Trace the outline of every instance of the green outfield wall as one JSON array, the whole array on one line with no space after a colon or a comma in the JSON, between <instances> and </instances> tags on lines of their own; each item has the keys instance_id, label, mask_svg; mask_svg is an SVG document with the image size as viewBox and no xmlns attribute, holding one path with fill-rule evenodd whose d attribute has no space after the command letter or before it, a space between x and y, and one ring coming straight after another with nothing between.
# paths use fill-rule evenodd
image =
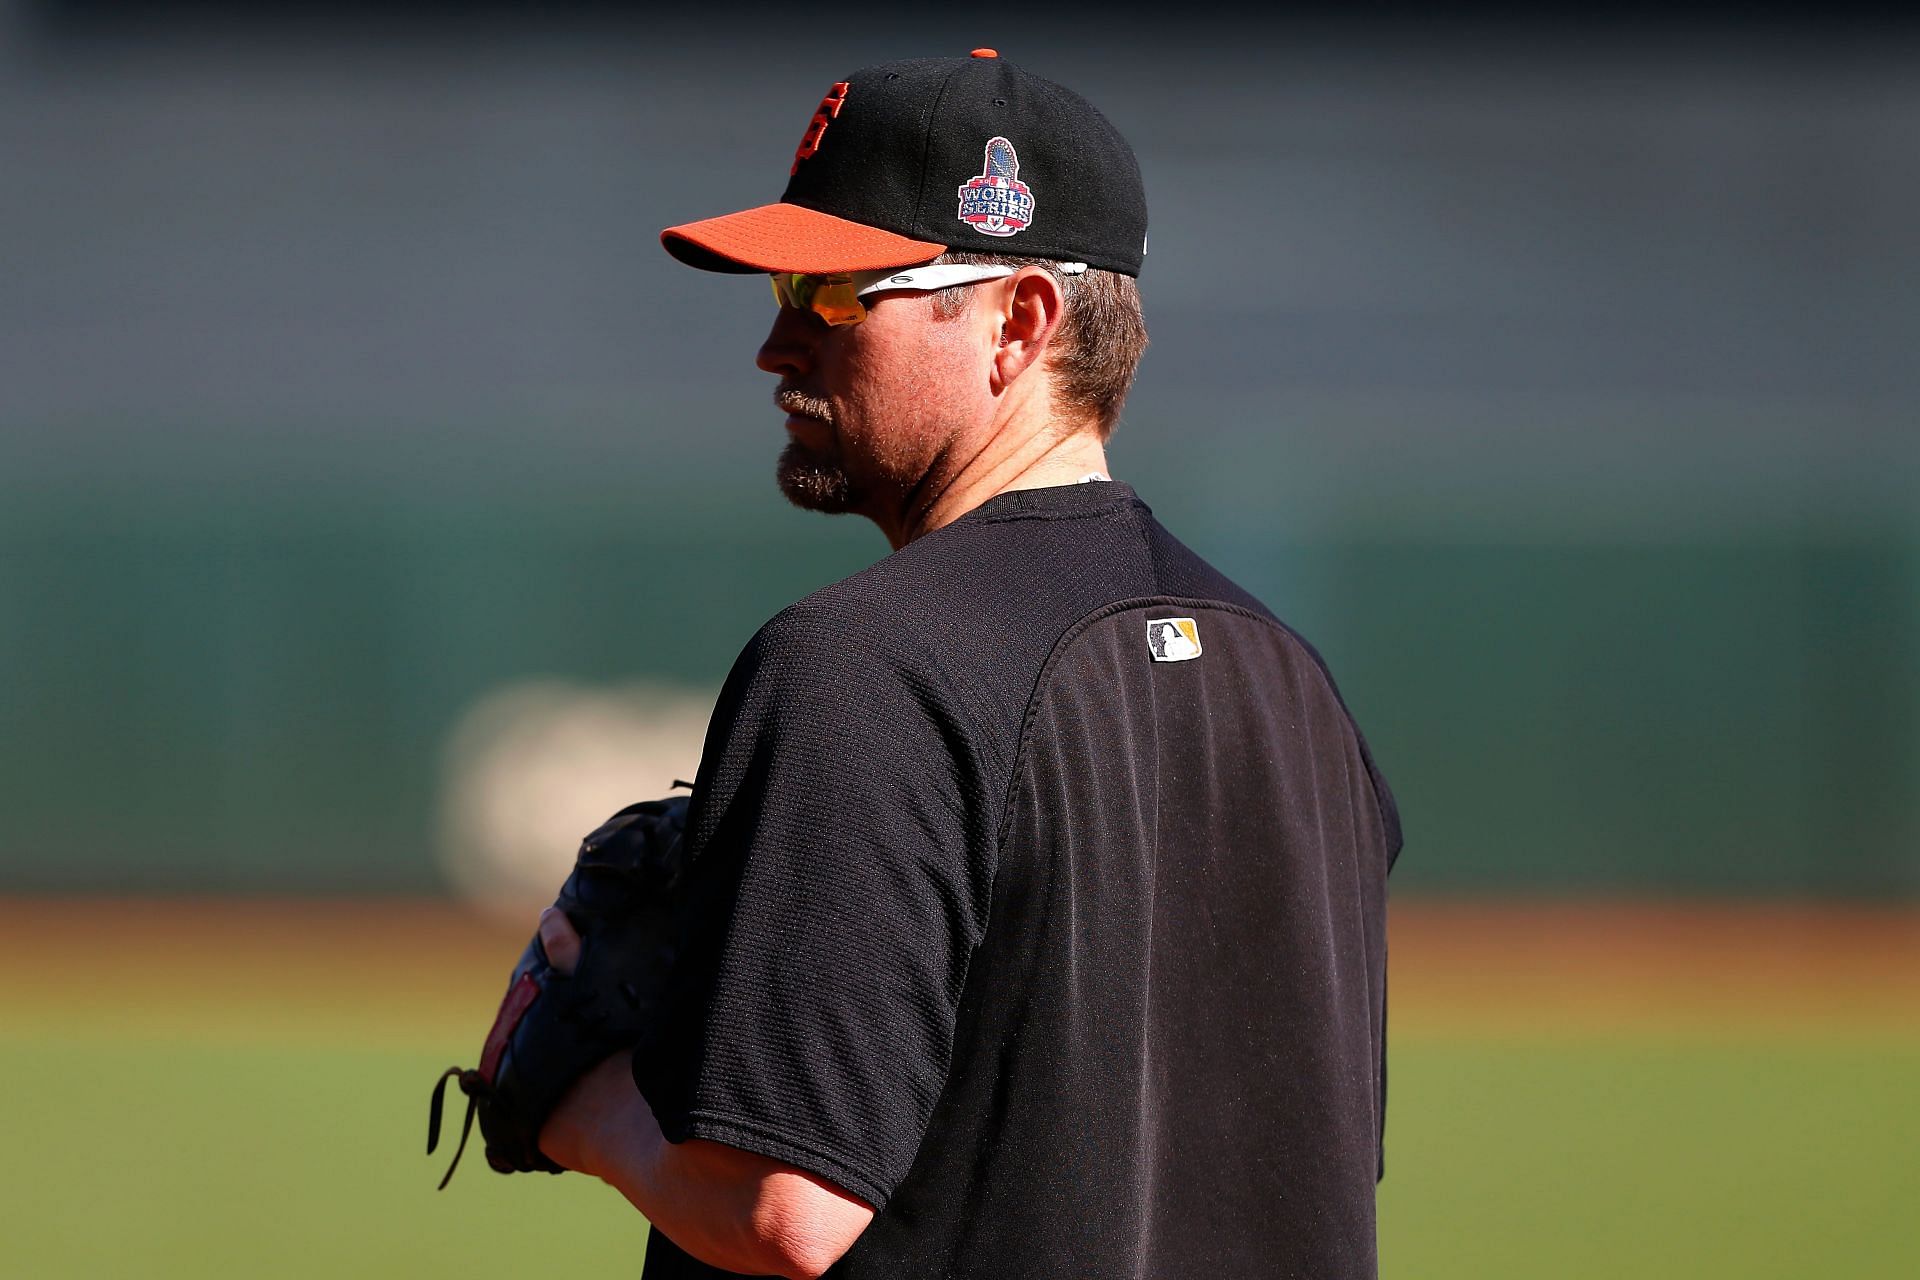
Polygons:
<instances>
[{"instance_id":1,"label":"green outfield wall","mask_svg":"<svg viewBox=\"0 0 1920 1280\"><path fill-rule=\"evenodd\" d=\"M0 890L419 890L438 884L430 853L446 736L464 711L494 688L545 675L607 686L643 677L712 690L753 628L786 602L886 550L868 526L789 512L757 477L752 492L687 504L638 489L630 502L468 507L371 503L308 511L201 500L175 510L114 504L8 519L0 550L0 651L6 671ZM1195 545L1263 597L1323 649L1399 795L1409 840L1398 882L1410 890L1657 890L1876 895L1920 892L1920 637L1914 606L1920 559L1900 540L1511 544L1464 541L1259 541L1213 525L1205 494L1171 491L1157 507ZM666 781L635 778L636 797Z\"/></svg>"}]
</instances>

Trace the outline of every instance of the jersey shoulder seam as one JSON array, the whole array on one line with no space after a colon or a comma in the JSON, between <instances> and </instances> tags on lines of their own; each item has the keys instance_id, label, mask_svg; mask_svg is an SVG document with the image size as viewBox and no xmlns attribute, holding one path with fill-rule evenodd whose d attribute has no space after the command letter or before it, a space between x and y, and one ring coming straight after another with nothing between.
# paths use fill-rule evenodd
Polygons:
<instances>
[{"instance_id":1,"label":"jersey shoulder seam","mask_svg":"<svg viewBox=\"0 0 1920 1280\"><path fill-rule=\"evenodd\" d=\"M1054 643L1040 667L1023 713L1002 801L1002 814L996 837L996 848L1004 848L1014 811L1013 794L1029 749L1040 703L1051 676L1072 643L1099 621L1117 614L1154 606L1222 609L1272 624L1273 619L1236 604L1204 597L1181 596L1161 593L1111 601L1091 611L1064 629ZM1001 859L996 857L995 874L997 879Z\"/></svg>"},{"instance_id":2,"label":"jersey shoulder seam","mask_svg":"<svg viewBox=\"0 0 1920 1280\"><path fill-rule=\"evenodd\" d=\"M1194 608L1228 612L1251 619L1281 633L1308 657L1320 674L1351 729L1369 778L1369 791L1387 841L1389 867L1396 858L1403 841L1397 809L1373 761L1361 729L1347 706L1325 661L1309 641L1270 612L1215 598L1164 593L1109 602L1085 615L1063 631L1040 668L1024 712L1002 800L1002 812L995 844L994 879L996 883L1004 860L1002 856L1015 811L1014 795L1029 749L1041 699L1052 674L1072 643L1093 625L1109 617L1137 609L1155 607Z\"/></svg>"}]
</instances>

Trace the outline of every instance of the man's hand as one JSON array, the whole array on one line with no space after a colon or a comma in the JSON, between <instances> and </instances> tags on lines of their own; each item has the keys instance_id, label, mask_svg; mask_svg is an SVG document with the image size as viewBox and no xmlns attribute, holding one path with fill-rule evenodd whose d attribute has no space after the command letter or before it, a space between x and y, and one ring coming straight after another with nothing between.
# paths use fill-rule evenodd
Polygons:
<instances>
[{"instance_id":1,"label":"man's hand","mask_svg":"<svg viewBox=\"0 0 1920 1280\"><path fill-rule=\"evenodd\" d=\"M552 968L570 976L577 966L580 954L580 937L558 906L549 906L543 910L539 918L538 933Z\"/></svg>"},{"instance_id":2,"label":"man's hand","mask_svg":"<svg viewBox=\"0 0 1920 1280\"><path fill-rule=\"evenodd\" d=\"M539 1145L550 1160L609 1182L683 1250L708 1264L736 1272L810 1279L821 1275L849 1249L874 1215L869 1206L815 1175L761 1155L701 1139L669 1144L631 1076L630 1054L620 1052L587 1073L563 1099L541 1131ZM539 934L552 966L569 974L578 961L581 942L563 912L549 907L540 917Z\"/></svg>"},{"instance_id":3,"label":"man's hand","mask_svg":"<svg viewBox=\"0 0 1920 1280\"><path fill-rule=\"evenodd\" d=\"M628 805L582 840L572 872L560 888L552 915L568 925L563 933L550 921L545 935L566 959L565 972L555 966L538 936L527 944L513 970L475 1068L454 1066L441 1073L430 1098L427 1151L437 1147L447 1084L455 1080L468 1101L459 1146L441 1186L447 1185L477 1119L490 1167L501 1173L561 1170L538 1146L544 1124L567 1091L613 1051L647 1049L666 1026L685 929L680 890L686 868L684 825L689 800L678 796Z\"/></svg>"},{"instance_id":4,"label":"man's hand","mask_svg":"<svg viewBox=\"0 0 1920 1280\"><path fill-rule=\"evenodd\" d=\"M610 1127L626 1106L628 1092L637 1100L641 1097L632 1083L629 1053L617 1053L606 1059L575 1084L541 1130L539 1145L548 1158L568 1169L599 1176L590 1148L590 1141L599 1131ZM563 911L554 905L542 910L537 932L552 967L570 976L578 965L582 942Z\"/></svg>"}]
</instances>

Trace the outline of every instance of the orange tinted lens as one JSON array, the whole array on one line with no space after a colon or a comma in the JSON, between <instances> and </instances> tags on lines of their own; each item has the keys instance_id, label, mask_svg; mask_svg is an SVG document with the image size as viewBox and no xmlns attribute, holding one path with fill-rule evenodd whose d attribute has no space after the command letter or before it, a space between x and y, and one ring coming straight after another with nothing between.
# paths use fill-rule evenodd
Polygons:
<instances>
[{"instance_id":1,"label":"orange tinted lens","mask_svg":"<svg viewBox=\"0 0 1920 1280\"><path fill-rule=\"evenodd\" d=\"M843 325L857 322L864 318L867 310L857 296L854 284L848 280L830 277L823 280L817 277L808 306L830 325Z\"/></svg>"},{"instance_id":2,"label":"orange tinted lens","mask_svg":"<svg viewBox=\"0 0 1920 1280\"><path fill-rule=\"evenodd\" d=\"M857 297L854 282L843 276L826 276L795 273L777 273L772 276L773 292L780 304L812 311L830 325L854 324L865 317L865 307Z\"/></svg>"}]
</instances>

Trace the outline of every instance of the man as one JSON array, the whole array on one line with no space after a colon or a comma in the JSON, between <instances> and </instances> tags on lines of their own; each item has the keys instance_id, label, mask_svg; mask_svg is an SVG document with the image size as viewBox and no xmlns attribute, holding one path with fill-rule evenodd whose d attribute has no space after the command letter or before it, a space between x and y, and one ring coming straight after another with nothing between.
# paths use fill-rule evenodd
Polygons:
<instances>
[{"instance_id":1,"label":"man","mask_svg":"<svg viewBox=\"0 0 1920 1280\"><path fill-rule=\"evenodd\" d=\"M1145 198L1132 152L1108 122L1077 96L979 49L973 56L873 66L832 85L808 123L781 203L665 231L673 255L705 270L772 273L780 308L758 360L788 418L778 481L796 504L873 519L895 553L787 609L762 629L736 663L715 710L688 820L705 951L687 964L685 1015L664 1053L615 1058L584 1079L541 1135L549 1156L617 1186L655 1224L645 1275L1040 1276L1371 1276L1384 1090L1385 877L1401 843L1393 803L1318 656L1258 603L1169 536L1127 486L1108 479L1104 448L1145 339L1134 281L1144 256ZM563 968L578 945L563 915L549 911L541 935Z\"/></svg>"}]
</instances>

